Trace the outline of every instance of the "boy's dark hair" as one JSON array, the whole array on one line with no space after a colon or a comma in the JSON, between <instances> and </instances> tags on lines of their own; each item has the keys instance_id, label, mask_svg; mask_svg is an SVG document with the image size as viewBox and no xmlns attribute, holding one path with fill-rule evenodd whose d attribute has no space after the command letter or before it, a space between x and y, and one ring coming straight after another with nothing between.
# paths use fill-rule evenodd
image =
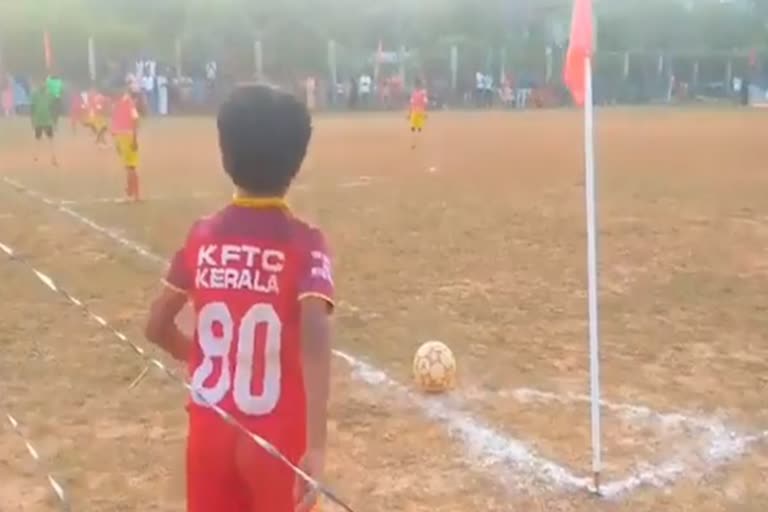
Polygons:
<instances>
[{"instance_id":1,"label":"boy's dark hair","mask_svg":"<svg viewBox=\"0 0 768 512\"><path fill-rule=\"evenodd\" d=\"M244 85L238 87L220 107L217 122L223 166L235 185L256 195L284 195L298 171L305 156L312 131L311 120L307 107L291 95L267 85Z\"/></svg>"}]
</instances>

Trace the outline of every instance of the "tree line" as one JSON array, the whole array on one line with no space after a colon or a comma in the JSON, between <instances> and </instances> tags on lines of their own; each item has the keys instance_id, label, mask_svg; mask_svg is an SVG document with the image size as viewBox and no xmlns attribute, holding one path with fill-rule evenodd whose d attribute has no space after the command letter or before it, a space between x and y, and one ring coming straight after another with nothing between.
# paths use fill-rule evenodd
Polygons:
<instances>
[{"instance_id":1,"label":"tree line","mask_svg":"<svg viewBox=\"0 0 768 512\"><path fill-rule=\"evenodd\" d=\"M133 0L0 0L0 51L6 68L31 73L43 71L42 32L49 31L56 65L63 73L87 75L86 40L91 35L97 42L99 56L119 60L144 55L172 62L176 40L180 40L188 59L226 58L243 63L253 63L253 40L262 40L267 67L278 65L320 71L327 69L327 40L334 39L342 49L371 52L381 43L388 49L413 48L448 59L447 47L454 44L475 49L479 59L489 49L504 48L511 57L541 52L544 46L566 44L570 7L570 0L389 0L385 1L335 0ZM768 47L768 0L595 0L599 49L612 51L687 52L725 52Z\"/></svg>"}]
</instances>

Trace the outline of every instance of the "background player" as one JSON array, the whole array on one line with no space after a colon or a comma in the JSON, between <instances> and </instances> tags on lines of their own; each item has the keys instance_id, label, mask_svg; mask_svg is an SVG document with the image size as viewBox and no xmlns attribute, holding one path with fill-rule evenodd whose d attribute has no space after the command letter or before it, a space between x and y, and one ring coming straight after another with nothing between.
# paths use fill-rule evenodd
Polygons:
<instances>
[{"instance_id":1,"label":"background player","mask_svg":"<svg viewBox=\"0 0 768 512\"><path fill-rule=\"evenodd\" d=\"M299 220L288 209L283 199L305 156L311 133L311 121L306 107L294 97L265 86L239 87L220 109L218 120L219 142L224 168L238 190L232 204L194 224L182 249L176 253L166 278L166 286L152 305L146 336L181 361L188 361L192 383L209 402L218 405L268 441L315 478L322 478L325 458L327 406L330 376L330 313L334 305L330 262L322 233ZM189 407L189 420L187 494L189 512L306 512L317 498L286 467L218 417L199 397L193 397ZM173 320L189 299L196 311L197 324L192 342L181 333Z\"/></svg>"},{"instance_id":2,"label":"background player","mask_svg":"<svg viewBox=\"0 0 768 512\"><path fill-rule=\"evenodd\" d=\"M79 125L87 125L87 117L88 111L86 99L87 95L85 92L75 91L70 95L69 106L69 114L71 129L73 133L77 133L77 129Z\"/></svg>"},{"instance_id":3,"label":"background player","mask_svg":"<svg viewBox=\"0 0 768 512\"><path fill-rule=\"evenodd\" d=\"M95 88L91 88L88 92L87 98L88 104L88 125L94 134L96 144L101 147L108 147L106 136L108 132L107 111L107 98Z\"/></svg>"},{"instance_id":4,"label":"background player","mask_svg":"<svg viewBox=\"0 0 768 512\"><path fill-rule=\"evenodd\" d=\"M40 147L44 135L47 140L51 162L54 166L58 165L56 156L54 139L56 119L55 116L55 105L56 99L50 92L45 82L39 84L35 84L30 100L31 107L31 120L36 141L34 155L34 160L38 162Z\"/></svg>"},{"instance_id":5,"label":"background player","mask_svg":"<svg viewBox=\"0 0 768 512\"><path fill-rule=\"evenodd\" d=\"M125 193L128 200L139 201L140 197L140 189L138 172L139 158L138 133L139 119L139 113L130 91L126 88L113 104L112 108L111 127L117 151L126 174L126 180Z\"/></svg>"},{"instance_id":6,"label":"background player","mask_svg":"<svg viewBox=\"0 0 768 512\"><path fill-rule=\"evenodd\" d=\"M427 91L423 86L421 79L417 78L414 83L415 87L410 99L410 111L409 116L410 124L410 128L413 135L412 148L415 149L418 135L423 131L426 121L428 101Z\"/></svg>"},{"instance_id":7,"label":"background player","mask_svg":"<svg viewBox=\"0 0 768 512\"><path fill-rule=\"evenodd\" d=\"M63 103L63 81L54 73L50 73L46 80L46 85L50 94L53 96L54 100L53 108L54 128L58 128L58 121L62 113Z\"/></svg>"}]
</instances>

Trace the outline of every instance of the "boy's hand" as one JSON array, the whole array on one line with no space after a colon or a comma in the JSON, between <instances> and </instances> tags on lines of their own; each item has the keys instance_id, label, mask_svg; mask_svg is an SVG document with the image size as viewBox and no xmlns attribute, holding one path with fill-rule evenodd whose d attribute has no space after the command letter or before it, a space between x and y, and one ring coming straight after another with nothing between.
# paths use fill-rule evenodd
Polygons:
<instances>
[{"instance_id":1,"label":"boy's hand","mask_svg":"<svg viewBox=\"0 0 768 512\"><path fill-rule=\"evenodd\" d=\"M137 151L138 149L138 140L135 134L132 140L131 147L131 148L133 151Z\"/></svg>"},{"instance_id":2,"label":"boy's hand","mask_svg":"<svg viewBox=\"0 0 768 512\"><path fill-rule=\"evenodd\" d=\"M317 489L312 488L303 478L296 476L296 481L294 489L294 497L296 505L295 512L309 512L314 508L318 500L318 494ZM306 453L298 466L310 476L317 481L323 478L325 463L325 447L321 448L310 448Z\"/></svg>"}]
</instances>

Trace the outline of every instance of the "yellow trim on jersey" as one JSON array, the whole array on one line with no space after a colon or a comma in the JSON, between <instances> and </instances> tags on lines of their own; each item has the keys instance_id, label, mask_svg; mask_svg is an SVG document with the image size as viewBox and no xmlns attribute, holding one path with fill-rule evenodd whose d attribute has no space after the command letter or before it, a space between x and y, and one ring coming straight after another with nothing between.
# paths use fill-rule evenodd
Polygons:
<instances>
[{"instance_id":1,"label":"yellow trim on jersey","mask_svg":"<svg viewBox=\"0 0 768 512\"><path fill-rule=\"evenodd\" d=\"M161 279L161 282L164 286L173 291L182 294L188 294L188 291L174 285L169 282L165 279Z\"/></svg>"},{"instance_id":2,"label":"yellow trim on jersey","mask_svg":"<svg viewBox=\"0 0 768 512\"><path fill-rule=\"evenodd\" d=\"M268 208L276 208L288 210L289 208L284 198L280 197L242 197L235 194L233 198L232 204L236 206L242 207L259 209Z\"/></svg>"},{"instance_id":3,"label":"yellow trim on jersey","mask_svg":"<svg viewBox=\"0 0 768 512\"><path fill-rule=\"evenodd\" d=\"M331 308L335 308L335 303L333 299L326 295L318 292L307 292L299 295L298 298L299 301L309 298L319 298L327 302L331 307Z\"/></svg>"}]
</instances>

